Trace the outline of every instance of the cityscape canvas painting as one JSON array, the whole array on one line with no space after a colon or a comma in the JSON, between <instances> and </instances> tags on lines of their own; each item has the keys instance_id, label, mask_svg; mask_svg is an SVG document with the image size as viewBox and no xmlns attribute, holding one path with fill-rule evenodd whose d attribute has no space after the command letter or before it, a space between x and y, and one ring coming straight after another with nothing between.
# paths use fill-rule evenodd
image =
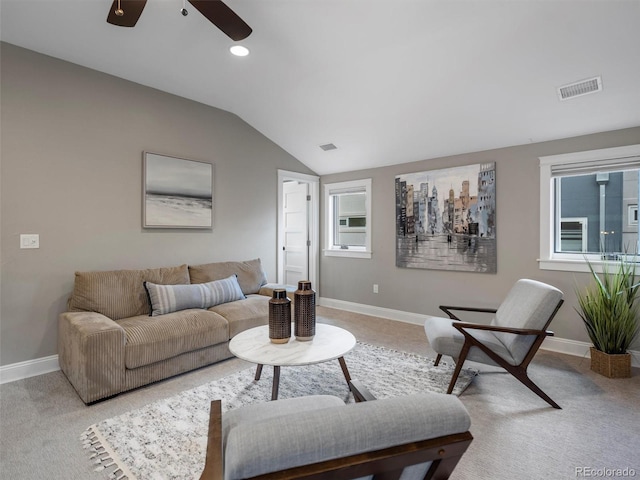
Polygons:
<instances>
[{"instance_id":1,"label":"cityscape canvas painting","mask_svg":"<svg viewBox=\"0 0 640 480\"><path fill-rule=\"evenodd\" d=\"M143 228L213 228L213 165L208 163L182 159L151 153L145 152L143 160Z\"/></svg>"},{"instance_id":2,"label":"cityscape canvas painting","mask_svg":"<svg viewBox=\"0 0 640 480\"><path fill-rule=\"evenodd\" d=\"M496 209L495 162L464 166L395 176L396 213L396 265L400 267L493 273L497 272L496 237Z\"/></svg>"}]
</instances>

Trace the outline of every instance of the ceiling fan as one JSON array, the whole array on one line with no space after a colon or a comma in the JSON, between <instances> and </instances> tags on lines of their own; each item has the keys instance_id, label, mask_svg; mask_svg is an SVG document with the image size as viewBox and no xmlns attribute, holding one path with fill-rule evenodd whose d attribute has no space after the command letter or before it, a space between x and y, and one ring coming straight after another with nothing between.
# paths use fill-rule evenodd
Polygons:
<instances>
[{"instance_id":1,"label":"ceiling fan","mask_svg":"<svg viewBox=\"0 0 640 480\"><path fill-rule=\"evenodd\" d=\"M203 15L234 41L243 40L252 33L252 29L230 8L220 0L189 0L189 2ZM147 0L114 0L107 18L107 22L117 26L128 27L133 27L137 22L146 4ZM186 16L188 12L183 7L182 14Z\"/></svg>"}]
</instances>

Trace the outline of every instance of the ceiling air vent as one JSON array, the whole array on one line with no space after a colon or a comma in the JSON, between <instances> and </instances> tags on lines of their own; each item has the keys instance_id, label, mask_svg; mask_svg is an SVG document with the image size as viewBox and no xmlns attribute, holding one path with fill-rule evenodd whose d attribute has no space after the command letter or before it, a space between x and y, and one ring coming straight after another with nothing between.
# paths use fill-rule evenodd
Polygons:
<instances>
[{"instance_id":1,"label":"ceiling air vent","mask_svg":"<svg viewBox=\"0 0 640 480\"><path fill-rule=\"evenodd\" d=\"M327 143L329 144L320 145L320 148L324 151L334 150L338 148L332 143Z\"/></svg>"},{"instance_id":2,"label":"ceiling air vent","mask_svg":"<svg viewBox=\"0 0 640 480\"><path fill-rule=\"evenodd\" d=\"M559 99L563 101L571 98L601 91L602 89L602 81L600 76L559 87L558 92Z\"/></svg>"}]
</instances>

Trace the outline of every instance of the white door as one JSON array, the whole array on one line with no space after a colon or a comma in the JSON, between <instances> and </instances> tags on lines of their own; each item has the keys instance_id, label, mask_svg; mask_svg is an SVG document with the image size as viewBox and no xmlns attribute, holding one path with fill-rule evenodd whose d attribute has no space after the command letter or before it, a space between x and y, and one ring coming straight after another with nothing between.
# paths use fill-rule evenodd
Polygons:
<instances>
[{"instance_id":1,"label":"white door","mask_svg":"<svg viewBox=\"0 0 640 480\"><path fill-rule=\"evenodd\" d=\"M294 181L288 181L283 184L283 283L296 286L300 280L309 280L309 198L309 183Z\"/></svg>"}]
</instances>

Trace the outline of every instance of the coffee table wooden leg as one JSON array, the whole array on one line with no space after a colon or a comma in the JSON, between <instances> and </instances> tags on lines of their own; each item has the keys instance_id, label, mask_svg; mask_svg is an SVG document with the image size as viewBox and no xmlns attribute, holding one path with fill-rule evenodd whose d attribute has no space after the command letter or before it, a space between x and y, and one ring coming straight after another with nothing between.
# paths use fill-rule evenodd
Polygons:
<instances>
[{"instance_id":1,"label":"coffee table wooden leg","mask_svg":"<svg viewBox=\"0 0 640 480\"><path fill-rule=\"evenodd\" d=\"M274 366L273 379L272 392L272 396L271 400L277 400L279 387L280 370L280 366Z\"/></svg>"},{"instance_id":2,"label":"coffee table wooden leg","mask_svg":"<svg viewBox=\"0 0 640 480\"><path fill-rule=\"evenodd\" d=\"M351 384L350 386L351 379L344 357L339 357L338 360L340 364L343 373L348 386L351 391Z\"/></svg>"},{"instance_id":3,"label":"coffee table wooden leg","mask_svg":"<svg viewBox=\"0 0 640 480\"><path fill-rule=\"evenodd\" d=\"M261 375L263 366L262 364L258 364L256 370L255 379L256 381L260 380Z\"/></svg>"}]
</instances>

